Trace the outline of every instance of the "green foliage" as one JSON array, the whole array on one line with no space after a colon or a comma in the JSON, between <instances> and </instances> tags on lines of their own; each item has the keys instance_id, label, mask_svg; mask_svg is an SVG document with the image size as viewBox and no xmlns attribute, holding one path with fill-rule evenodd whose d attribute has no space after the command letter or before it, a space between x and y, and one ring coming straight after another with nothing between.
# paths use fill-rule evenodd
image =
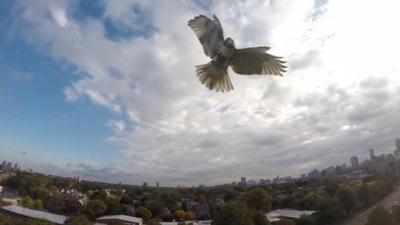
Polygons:
<instances>
[{"instance_id":1,"label":"green foliage","mask_svg":"<svg viewBox=\"0 0 400 225\"><path fill-rule=\"evenodd\" d=\"M267 218L265 214L264 213L260 211L256 211L253 216L254 224L257 225L270 225L270 223Z\"/></svg>"},{"instance_id":2,"label":"green foliage","mask_svg":"<svg viewBox=\"0 0 400 225\"><path fill-rule=\"evenodd\" d=\"M43 204L41 200L39 199L37 199L33 201L33 208L36 209L42 209L43 208Z\"/></svg>"},{"instance_id":3,"label":"green foliage","mask_svg":"<svg viewBox=\"0 0 400 225\"><path fill-rule=\"evenodd\" d=\"M344 217L344 209L342 205L337 199L333 198L323 198L317 205L317 210L319 210L318 224L325 224L329 222L335 221L339 219Z\"/></svg>"},{"instance_id":4,"label":"green foliage","mask_svg":"<svg viewBox=\"0 0 400 225\"><path fill-rule=\"evenodd\" d=\"M152 216L151 212L146 208L144 207L140 207L136 209L136 216L140 217L141 218L146 221L148 221Z\"/></svg>"},{"instance_id":5,"label":"green foliage","mask_svg":"<svg viewBox=\"0 0 400 225\"><path fill-rule=\"evenodd\" d=\"M106 198L105 201L104 201L107 207L107 209L105 213L106 214L110 215L114 215L123 214L123 208L118 199L109 197L111 198Z\"/></svg>"},{"instance_id":6,"label":"green foliage","mask_svg":"<svg viewBox=\"0 0 400 225\"><path fill-rule=\"evenodd\" d=\"M32 208L33 206L33 202L32 198L31 198L28 196L24 196L21 200L21 205L24 207L28 208Z\"/></svg>"},{"instance_id":7,"label":"green foliage","mask_svg":"<svg viewBox=\"0 0 400 225\"><path fill-rule=\"evenodd\" d=\"M80 216L75 216L70 218L66 220L64 224L67 225L92 225L92 224L89 220L85 215L78 215Z\"/></svg>"},{"instance_id":8,"label":"green foliage","mask_svg":"<svg viewBox=\"0 0 400 225\"><path fill-rule=\"evenodd\" d=\"M83 212L89 219L93 220L98 217L102 215L107 210L107 206L102 200L96 199L94 200L92 200L88 201L87 205L83 208Z\"/></svg>"},{"instance_id":9,"label":"green foliage","mask_svg":"<svg viewBox=\"0 0 400 225\"><path fill-rule=\"evenodd\" d=\"M316 225L316 222L314 218L310 216L304 216L300 218L296 223L296 225Z\"/></svg>"},{"instance_id":10,"label":"green foliage","mask_svg":"<svg viewBox=\"0 0 400 225\"><path fill-rule=\"evenodd\" d=\"M275 224L277 225L296 225L296 224L293 220L282 218L284 219L282 219Z\"/></svg>"},{"instance_id":11,"label":"green foliage","mask_svg":"<svg viewBox=\"0 0 400 225\"><path fill-rule=\"evenodd\" d=\"M366 225L396 225L395 221L394 219L386 209L381 206L379 206L375 208L368 218L368 221Z\"/></svg>"},{"instance_id":12,"label":"green foliage","mask_svg":"<svg viewBox=\"0 0 400 225\"><path fill-rule=\"evenodd\" d=\"M264 211L265 212L271 209L272 198L271 197L268 192L263 189L264 188L257 187L253 189L252 189L249 194L247 198L247 202L248 206L252 208L252 209Z\"/></svg>"},{"instance_id":13,"label":"green foliage","mask_svg":"<svg viewBox=\"0 0 400 225\"><path fill-rule=\"evenodd\" d=\"M6 202L0 197L0 207L10 205L10 203Z\"/></svg>"},{"instance_id":14,"label":"green foliage","mask_svg":"<svg viewBox=\"0 0 400 225\"><path fill-rule=\"evenodd\" d=\"M368 205L372 198L370 188L368 184L367 183L363 183L359 189L358 192L358 198L359 202L360 202L364 205Z\"/></svg>"},{"instance_id":15,"label":"green foliage","mask_svg":"<svg viewBox=\"0 0 400 225\"><path fill-rule=\"evenodd\" d=\"M337 199L341 202L346 212L351 212L352 210L356 209L357 205L357 196L350 188L346 187L340 187L337 191L336 196L337 194Z\"/></svg>"},{"instance_id":16,"label":"green foliage","mask_svg":"<svg viewBox=\"0 0 400 225\"><path fill-rule=\"evenodd\" d=\"M221 211L215 220L213 220L214 225L255 225L253 218L253 213L251 209L245 204L244 203L235 201L231 201L227 203L222 207Z\"/></svg>"},{"instance_id":17,"label":"green foliage","mask_svg":"<svg viewBox=\"0 0 400 225\"><path fill-rule=\"evenodd\" d=\"M148 225L161 225L160 220L156 219L152 219L148 220L149 221L145 224Z\"/></svg>"},{"instance_id":18,"label":"green foliage","mask_svg":"<svg viewBox=\"0 0 400 225\"><path fill-rule=\"evenodd\" d=\"M339 187L339 185L337 181L332 179L328 180L328 181L325 186L325 192L330 195L333 196L335 195L337 190Z\"/></svg>"}]
</instances>

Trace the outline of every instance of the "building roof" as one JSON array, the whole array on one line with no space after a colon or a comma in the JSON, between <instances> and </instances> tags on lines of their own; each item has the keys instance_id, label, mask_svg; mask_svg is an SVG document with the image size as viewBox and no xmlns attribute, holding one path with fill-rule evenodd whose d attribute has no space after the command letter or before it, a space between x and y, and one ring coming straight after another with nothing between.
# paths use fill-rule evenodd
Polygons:
<instances>
[{"instance_id":1,"label":"building roof","mask_svg":"<svg viewBox=\"0 0 400 225\"><path fill-rule=\"evenodd\" d=\"M59 215L51 213L35 210L33 210L25 208L18 206L5 206L0 208L4 209L2 210L8 211L13 213L31 218L43 220L45 220L58 224L64 224L65 220L69 218L67 216Z\"/></svg>"},{"instance_id":2,"label":"building roof","mask_svg":"<svg viewBox=\"0 0 400 225\"><path fill-rule=\"evenodd\" d=\"M96 219L96 221L103 220L119 220L127 222L140 223L138 224L142 223L142 219L137 217L135 217L124 215L109 215L105 216L102 216Z\"/></svg>"},{"instance_id":3,"label":"building roof","mask_svg":"<svg viewBox=\"0 0 400 225\"><path fill-rule=\"evenodd\" d=\"M210 220L204 220L202 221L185 221L186 224L201 225L209 225L213 222ZM160 222L161 225L177 225L181 222Z\"/></svg>"},{"instance_id":4,"label":"building roof","mask_svg":"<svg viewBox=\"0 0 400 225\"><path fill-rule=\"evenodd\" d=\"M277 209L275 210L270 212L266 214L267 218L271 221L270 219L278 218L283 217L287 218L298 219L302 217L303 216L308 216L313 215L316 211L295 210L291 209Z\"/></svg>"}]
</instances>

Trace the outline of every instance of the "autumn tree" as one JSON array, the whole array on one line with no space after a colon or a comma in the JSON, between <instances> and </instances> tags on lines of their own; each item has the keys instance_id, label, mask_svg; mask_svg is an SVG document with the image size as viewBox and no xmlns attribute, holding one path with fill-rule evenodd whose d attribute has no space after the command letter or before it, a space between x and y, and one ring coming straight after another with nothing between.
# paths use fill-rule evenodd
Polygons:
<instances>
[{"instance_id":1,"label":"autumn tree","mask_svg":"<svg viewBox=\"0 0 400 225\"><path fill-rule=\"evenodd\" d=\"M43 204L41 200L40 199L36 199L33 201L33 205L32 205L34 209L42 209L43 208Z\"/></svg>"},{"instance_id":2,"label":"autumn tree","mask_svg":"<svg viewBox=\"0 0 400 225\"><path fill-rule=\"evenodd\" d=\"M21 201L21 205L24 207L28 208L32 208L33 206L33 202L32 198L28 197L30 196L26 196L22 198Z\"/></svg>"},{"instance_id":3,"label":"autumn tree","mask_svg":"<svg viewBox=\"0 0 400 225\"><path fill-rule=\"evenodd\" d=\"M151 212L146 208L144 207L140 207L136 209L136 215L146 221L149 220L152 216Z\"/></svg>"}]
</instances>

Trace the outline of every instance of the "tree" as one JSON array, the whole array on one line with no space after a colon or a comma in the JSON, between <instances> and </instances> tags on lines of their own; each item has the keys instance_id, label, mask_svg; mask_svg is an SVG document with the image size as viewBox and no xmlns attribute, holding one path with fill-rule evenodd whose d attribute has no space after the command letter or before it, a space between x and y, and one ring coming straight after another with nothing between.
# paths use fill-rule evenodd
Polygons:
<instances>
[{"instance_id":1,"label":"tree","mask_svg":"<svg viewBox=\"0 0 400 225\"><path fill-rule=\"evenodd\" d=\"M265 214L264 213L260 211L256 211L254 214L253 218L254 222L255 225L270 225L270 223L267 218Z\"/></svg>"},{"instance_id":2,"label":"tree","mask_svg":"<svg viewBox=\"0 0 400 225\"><path fill-rule=\"evenodd\" d=\"M94 199L96 200L90 200L84 208L83 211L86 215L88 218L93 220L98 217L102 215L107 210L107 206L106 205L103 201L99 199Z\"/></svg>"},{"instance_id":3,"label":"tree","mask_svg":"<svg viewBox=\"0 0 400 225\"><path fill-rule=\"evenodd\" d=\"M149 220L152 216L151 212L146 208L144 207L140 207L136 209L136 215L146 221Z\"/></svg>"},{"instance_id":4,"label":"tree","mask_svg":"<svg viewBox=\"0 0 400 225\"><path fill-rule=\"evenodd\" d=\"M215 225L255 225L253 218L253 213L251 209L245 204L241 202L234 201L230 201L224 205L215 220Z\"/></svg>"},{"instance_id":5,"label":"tree","mask_svg":"<svg viewBox=\"0 0 400 225\"><path fill-rule=\"evenodd\" d=\"M6 202L0 197L0 207L8 205L10 205L10 203Z\"/></svg>"},{"instance_id":6,"label":"tree","mask_svg":"<svg viewBox=\"0 0 400 225\"><path fill-rule=\"evenodd\" d=\"M156 219L150 219L147 223L147 225L161 225L160 220Z\"/></svg>"},{"instance_id":7,"label":"tree","mask_svg":"<svg viewBox=\"0 0 400 225\"><path fill-rule=\"evenodd\" d=\"M394 219L386 209L381 206L377 206L379 207L376 207L370 215L369 215L367 224L365 225L395 225L397 224Z\"/></svg>"},{"instance_id":8,"label":"tree","mask_svg":"<svg viewBox=\"0 0 400 225\"><path fill-rule=\"evenodd\" d=\"M346 212L348 213L357 207L357 197L356 195L350 188L346 187L340 187L337 192L337 194L336 194L338 199L342 204Z\"/></svg>"},{"instance_id":9,"label":"tree","mask_svg":"<svg viewBox=\"0 0 400 225\"><path fill-rule=\"evenodd\" d=\"M66 220L64 224L67 225L92 225L92 224L89 220L85 215L78 215L80 216L75 216L70 218Z\"/></svg>"},{"instance_id":10,"label":"tree","mask_svg":"<svg viewBox=\"0 0 400 225\"><path fill-rule=\"evenodd\" d=\"M259 210L265 212L271 209L271 205L272 199L268 192L263 189L264 188L257 187L252 190L251 190L247 199L247 203L252 209Z\"/></svg>"},{"instance_id":11,"label":"tree","mask_svg":"<svg viewBox=\"0 0 400 225\"><path fill-rule=\"evenodd\" d=\"M332 196L334 196L335 195L337 190L339 186L338 182L336 180L330 179L325 185L325 192Z\"/></svg>"},{"instance_id":12,"label":"tree","mask_svg":"<svg viewBox=\"0 0 400 225\"><path fill-rule=\"evenodd\" d=\"M174 217L175 219L179 221L184 221L186 217L186 212L183 210L177 210L176 212L175 210Z\"/></svg>"},{"instance_id":13,"label":"tree","mask_svg":"<svg viewBox=\"0 0 400 225\"><path fill-rule=\"evenodd\" d=\"M369 203L371 199L371 193L369 185L367 183L363 183L358 191L358 196L359 202L360 202L365 205L369 204Z\"/></svg>"},{"instance_id":14,"label":"tree","mask_svg":"<svg viewBox=\"0 0 400 225\"><path fill-rule=\"evenodd\" d=\"M282 219L277 222L277 225L296 225L296 224L293 220L282 218L284 219Z\"/></svg>"},{"instance_id":15,"label":"tree","mask_svg":"<svg viewBox=\"0 0 400 225\"><path fill-rule=\"evenodd\" d=\"M28 196L26 196L22 198L21 201L21 205L24 207L28 208L32 208L33 206L33 200Z\"/></svg>"},{"instance_id":16,"label":"tree","mask_svg":"<svg viewBox=\"0 0 400 225\"><path fill-rule=\"evenodd\" d=\"M33 202L33 208L36 209L42 209L43 208L43 204L41 200L39 199L35 199Z\"/></svg>"},{"instance_id":17,"label":"tree","mask_svg":"<svg viewBox=\"0 0 400 225\"><path fill-rule=\"evenodd\" d=\"M319 210L318 223L319 224L325 224L339 219L343 217L344 215L344 209L340 201L334 198L325 198L323 199L317 203L317 210Z\"/></svg>"},{"instance_id":18,"label":"tree","mask_svg":"<svg viewBox=\"0 0 400 225\"><path fill-rule=\"evenodd\" d=\"M298 220L296 223L296 225L316 225L316 222L314 218L309 216L304 216L299 219Z\"/></svg>"},{"instance_id":19,"label":"tree","mask_svg":"<svg viewBox=\"0 0 400 225\"><path fill-rule=\"evenodd\" d=\"M123 208L119 201L115 198L106 198L104 202L107 206L107 209L105 213L106 214L110 215L114 215L123 214Z\"/></svg>"}]
</instances>

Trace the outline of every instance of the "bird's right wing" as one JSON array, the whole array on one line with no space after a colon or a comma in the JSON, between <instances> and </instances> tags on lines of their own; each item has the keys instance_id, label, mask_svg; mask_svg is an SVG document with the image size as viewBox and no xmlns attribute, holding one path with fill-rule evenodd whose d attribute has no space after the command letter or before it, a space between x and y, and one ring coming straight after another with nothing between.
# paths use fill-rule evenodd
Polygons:
<instances>
[{"instance_id":1,"label":"bird's right wing","mask_svg":"<svg viewBox=\"0 0 400 225\"><path fill-rule=\"evenodd\" d=\"M248 48L240 49L236 50L230 61L230 64L232 68L236 73L245 75L258 74L264 74L277 75L282 76L285 71L286 73L286 66L284 65L285 61L279 60L282 58L272 55L268 54L269 47L255 47L253 48Z\"/></svg>"},{"instance_id":2,"label":"bird's right wing","mask_svg":"<svg viewBox=\"0 0 400 225\"><path fill-rule=\"evenodd\" d=\"M205 54L211 58L218 54L218 52L223 45L224 41L223 32L221 25L218 19L214 14L213 20L203 15L200 15L188 21L188 25L194 32L200 41L203 47Z\"/></svg>"}]
</instances>

